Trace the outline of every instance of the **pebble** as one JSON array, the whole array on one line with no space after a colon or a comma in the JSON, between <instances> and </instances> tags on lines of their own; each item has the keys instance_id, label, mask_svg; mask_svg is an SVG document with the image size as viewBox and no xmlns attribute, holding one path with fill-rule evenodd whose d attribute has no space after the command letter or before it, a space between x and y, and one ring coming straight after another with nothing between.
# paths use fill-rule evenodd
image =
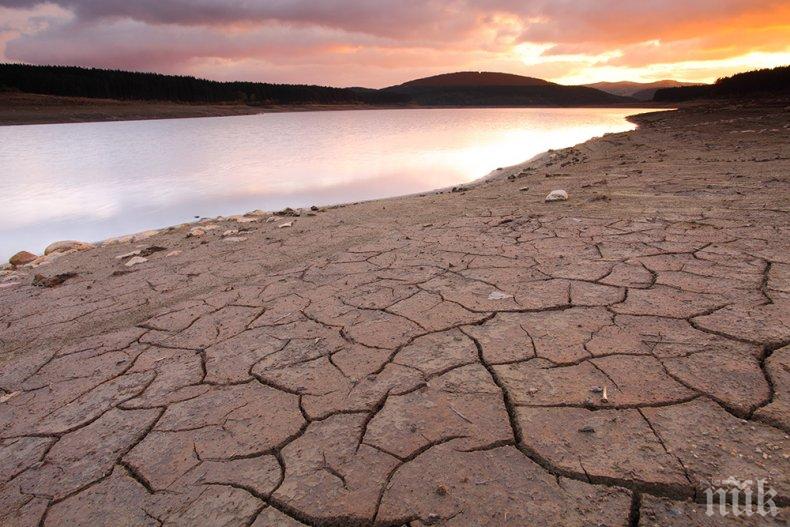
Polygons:
<instances>
[{"instance_id":1,"label":"pebble","mask_svg":"<svg viewBox=\"0 0 790 527\"><path fill-rule=\"evenodd\" d=\"M93 244L72 240L65 240L63 241L54 242L45 248L44 255L48 255L52 253L71 251L82 251L94 248Z\"/></svg>"},{"instance_id":2,"label":"pebble","mask_svg":"<svg viewBox=\"0 0 790 527\"><path fill-rule=\"evenodd\" d=\"M238 223L249 223L258 222L260 218L254 217L247 217L241 216L243 217L236 217L232 218Z\"/></svg>"},{"instance_id":3,"label":"pebble","mask_svg":"<svg viewBox=\"0 0 790 527\"><path fill-rule=\"evenodd\" d=\"M585 426L580 429L579 428L579 432L584 433L595 433L595 428L591 426L587 425L589 426Z\"/></svg>"},{"instance_id":4,"label":"pebble","mask_svg":"<svg viewBox=\"0 0 790 527\"><path fill-rule=\"evenodd\" d=\"M530 187L527 186L519 188L520 193L521 192L525 192L529 190L529 188Z\"/></svg>"},{"instance_id":5,"label":"pebble","mask_svg":"<svg viewBox=\"0 0 790 527\"><path fill-rule=\"evenodd\" d=\"M239 237L229 236L231 237L227 237L223 238L224 241L229 242L242 242L248 239L245 237Z\"/></svg>"},{"instance_id":6,"label":"pebble","mask_svg":"<svg viewBox=\"0 0 790 527\"><path fill-rule=\"evenodd\" d=\"M38 259L36 255L27 251L20 251L12 256L9 260L9 264L16 266L24 265L32 262Z\"/></svg>"},{"instance_id":7,"label":"pebble","mask_svg":"<svg viewBox=\"0 0 790 527\"><path fill-rule=\"evenodd\" d=\"M131 267L138 264L144 263L148 261L148 259L140 256L134 256L134 257L127 261L124 265L128 267Z\"/></svg>"},{"instance_id":8,"label":"pebble","mask_svg":"<svg viewBox=\"0 0 790 527\"><path fill-rule=\"evenodd\" d=\"M129 258L130 257L139 255L142 251L143 250L139 249L133 251L116 256L115 258L120 260L121 259Z\"/></svg>"},{"instance_id":9,"label":"pebble","mask_svg":"<svg viewBox=\"0 0 790 527\"><path fill-rule=\"evenodd\" d=\"M196 227L191 229L187 235L188 239L190 237L200 237L204 236L206 231L202 228L198 227Z\"/></svg>"},{"instance_id":10,"label":"pebble","mask_svg":"<svg viewBox=\"0 0 790 527\"><path fill-rule=\"evenodd\" d=\"M256 217L264 217L268 215L268 212L258 209L256 209L245 214L245 216Z\"/></svg>"},{"instance_id":11,"label":"pebble","mask_svg":"<svg viewBox=\"0 0 790 527\"><path fill-rule=\"evenodd\" d=\"M173 257L180 255L183 252L180 250L174 250L165 255L166 258Z\"/></svg>"},{"instance_id":12,"label":"pebble","mask_svg":"<svg viewBox=\"0 0 790 527\"><path fill-rule=\"evenodd\" d=\"M493 291L488 295L488 299L491 300L500 300L510 298L512 298L512 295L499 291Z\"/></svg>"},{"instance_id":13,"label":"pebble","mask_svg":"<svg viewBox=\"0 0 790 527\"><path fill-rule=\"evenodd\" d=\"M293 221L289 222L283 223L278 226L280 228L285 228L292 227L293 223Z\"/></svg>"},{"instance_id":14,"label":"pebble","mask_svg":"<svg viewBox=\"0 0 790 527\"><path fill-rule=\"evenodd\" d=\"M568 200L568 193L564 190L559 189L557 190L553 190L545 197L545 202L549 202L564 201Z\"/></svg>"},{"instance_id":15,"label":"pebble","mask_svg":"<svg viewBox=\"0 0 790 527\"><path fill-rule=\"evenodd\" d=\"M19 391L14 391L0 396L0 403L3 403L17 396L22 392Z\"/></svg>"},{"instance_id":16,"label":"pebble","mask_svg":"<svg viewBox=\"0 0 790 527\"><path fill-rule=\"evenodd\" d=\"M232 236L239 233L239 230L237 229L229 229L225 231L222 234L223 237L230 236Z\"/></svg>"}]
</instances>

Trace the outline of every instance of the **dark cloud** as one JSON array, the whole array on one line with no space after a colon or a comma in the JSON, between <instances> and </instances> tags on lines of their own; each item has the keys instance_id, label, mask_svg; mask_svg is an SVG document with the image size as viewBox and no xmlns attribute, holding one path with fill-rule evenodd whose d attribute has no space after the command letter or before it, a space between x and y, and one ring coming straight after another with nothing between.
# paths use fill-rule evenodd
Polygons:
<instances>
[{"instance_id":1,"label":"dark cloud","mask_svg":"<svg viewBox=\"0 0 790 527\"><path fill-rule=\"evenodd\" d=\"M215 78L241 76L249 78L380 85L412 76L455 69L502 69L552 78L578 74L587 67L635 67L686 60L714 60L758 50L786 54L788 46L781 33L790 23L790 4L785 0L425 0L49 0L0 0L7 19L20 19L7 13L31 13L27 23L0 27L0 58L35 63L55 63L192 73ZM536 44L544 53L522 63L518 44ZM311 70L325 77L311 80Z\"/></svg>"}]
</instances>

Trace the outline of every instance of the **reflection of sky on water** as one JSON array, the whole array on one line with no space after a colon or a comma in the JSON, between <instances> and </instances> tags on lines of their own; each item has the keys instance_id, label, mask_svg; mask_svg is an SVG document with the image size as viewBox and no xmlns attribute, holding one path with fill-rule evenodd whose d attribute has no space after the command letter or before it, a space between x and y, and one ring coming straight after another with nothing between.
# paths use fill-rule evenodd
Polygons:
<instances>
[{"instance_id":1,"label":"reflection of sky on water","mask_svg":"<svg viewBox=\"0 0 790 527\"><path fill-rule=\"evenodd\" d=\"M187 221L194 217L239 213L249 210L327 204L412 193L470 181L498 167L519 163L547 149L568 146L603 133L632 129L623 117L636 111L630 109L438 109L287 113L214 118L0 127L0 259L20 249L39 251L51 240L72 238L91 241Z\"/></svg>"}]
</instances>

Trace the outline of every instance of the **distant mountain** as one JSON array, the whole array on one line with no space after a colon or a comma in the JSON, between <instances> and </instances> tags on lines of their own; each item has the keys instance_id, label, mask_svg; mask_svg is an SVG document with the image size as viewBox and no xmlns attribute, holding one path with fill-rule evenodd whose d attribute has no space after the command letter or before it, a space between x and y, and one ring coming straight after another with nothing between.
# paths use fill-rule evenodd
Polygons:
<instances>
[{"instance_id":1,"label":"distant mountain","mask_svg":"<svg viewBox=\"0 0 790 527\"><path fill-rule=\"evenodd\" d=\"M654 101L663 102L679 102L697 99L735 98L757 98L775 96L790 96L790 66L782 66L769 69L764 69L741 73L728 77L718 79L714 84L709 85L658 89L655 94Z\"/></svg>"},{"instance_id":2,"label":"distant mountain","mask_svg":"<svg viewBox=\"0 0 790 527\"><path fill-rule=\"evenodd\" d=\"M615 104L634 101L632 99L611 94L592 88L581 86L566 86L539 79L511 74L490 72L458 72L418 79L383 89L385 93L409 97L414 104L426 106L565 106Z\"/></svg>"},{"instance_id":3,"label":"distant mountain","mask_svg":"<svg viewBox=\"0 0 790 527\"><path fill-rule=\"evenodd\" d=\"M694 86L700 84L682 82L673 80L661 80L657 81L644 83L628 81L610 82L601 82L585 85L585 86L601 90L615 95L631 97L641 101L648 101L652 100L656 90L663 88L689 86Z\"/></svg>"}]
</instances>

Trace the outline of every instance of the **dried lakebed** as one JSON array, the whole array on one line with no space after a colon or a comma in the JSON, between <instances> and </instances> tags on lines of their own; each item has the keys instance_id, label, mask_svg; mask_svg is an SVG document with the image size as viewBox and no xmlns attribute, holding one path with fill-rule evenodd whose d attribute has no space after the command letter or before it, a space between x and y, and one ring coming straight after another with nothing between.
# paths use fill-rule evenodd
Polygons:
<instances>
[{"instance_id":1,"label":"dried lakebed","mask_svg":"<svg viewBox=\"0 0 790 527\"><path fill-rule=\"evenodd\" d=\"M196 237L187 225L140 239L67 254L44 266L14 270L0 289L0 523L7 525L484 525L643 526L783 525L787 517L707 518L703 489L727 478L767 480L781 509L789 502L790 358L790 238L787 139L790 111L779 107L692 108L640 116L638 131L609 136L558 152L469 189L339 207L277 222L223 220ZM562 188L570 200L544 204L549 191ZM125 265L139 249L146 261ZM33 284L35 274L61 282Z\"/></svg>"}]
</instances>

